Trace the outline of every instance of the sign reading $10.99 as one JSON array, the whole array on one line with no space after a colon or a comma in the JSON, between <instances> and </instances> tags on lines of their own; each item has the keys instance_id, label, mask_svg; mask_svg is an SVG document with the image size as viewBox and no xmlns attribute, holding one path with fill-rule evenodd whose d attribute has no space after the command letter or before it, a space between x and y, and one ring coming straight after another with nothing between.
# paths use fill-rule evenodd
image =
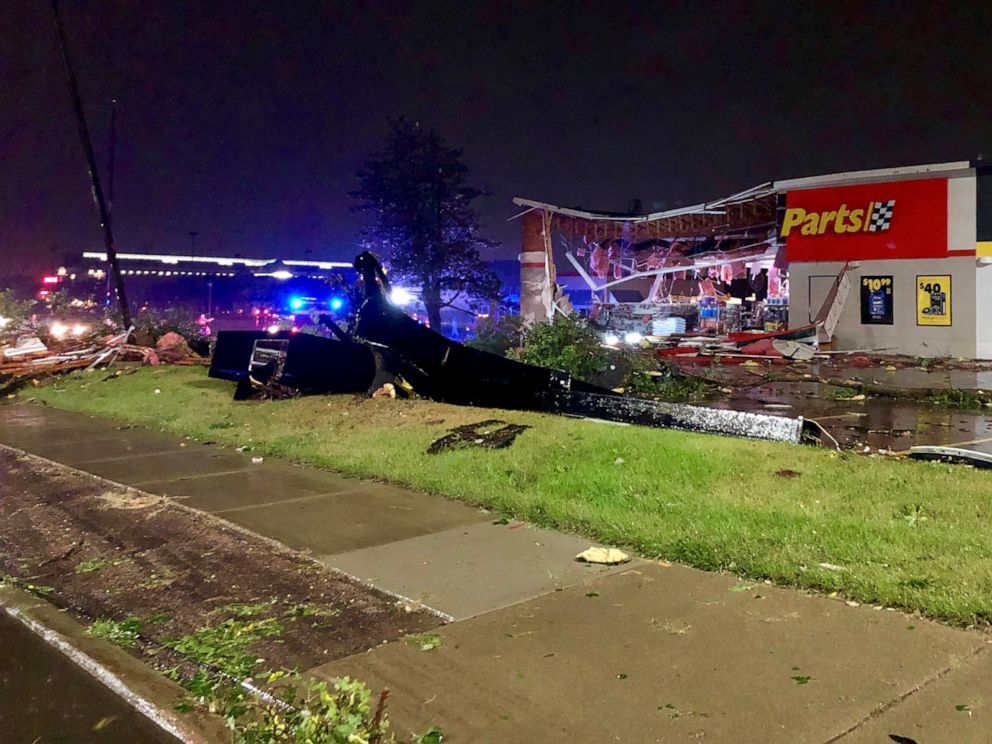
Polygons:
<instances>
[{"instance_id":1,"label":"sign reading $10.99","mask_svg":"<svg viewBox=\"0 0 992 744\"><path fill-rule=\"evenodd\" d=\"M862 276L861 281L860 297L861 305L861 324L870 324L893 325L893 276Z\"/></svg>"}]
</instances>

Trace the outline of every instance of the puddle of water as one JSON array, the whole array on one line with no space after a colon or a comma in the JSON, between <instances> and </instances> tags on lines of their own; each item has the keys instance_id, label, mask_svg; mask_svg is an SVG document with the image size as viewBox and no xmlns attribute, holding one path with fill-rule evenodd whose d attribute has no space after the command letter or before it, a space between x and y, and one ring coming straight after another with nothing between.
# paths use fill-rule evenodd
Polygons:
<instances>
[{"instance_id":1,"label":"puddle of water","mask_svg":"<svg viewBox=\"0 0 992 744\"><path fill-rule=\"evenodd\" d=\"M771 415L798 416L817 420L843 447L858 450L868 445L872 450L884 449L904 453L916 445L958 446L992 454L992 410L964 410L913 402L871 398L863 401L835 399L827 386L813 380L764 382L765 369L753 371L739 366L710 370L708 376L720 378L736 390L726 398L708 403L714 407L766 413ZM884 378L885 373L877 370L856 370L865 379L877 378L889 385L893 382ZM912 373L920 379L927 374L920 370L898 370ZM819 370L813 368L810 374L820 374ZM937 380L936 372L930 379Z\"/></svg>"},{"instance_id":2,"label":"puddle of water","mask_svg":"<svg viewBox=\"0 0 992 744\"><path fill-rule=\"evenodd\" d=\"M12 744L154 744L177 744L177 740L166 734L58 651L54 650L17 621L0 612L0 742Z\"/></svg>"}]
</instances>

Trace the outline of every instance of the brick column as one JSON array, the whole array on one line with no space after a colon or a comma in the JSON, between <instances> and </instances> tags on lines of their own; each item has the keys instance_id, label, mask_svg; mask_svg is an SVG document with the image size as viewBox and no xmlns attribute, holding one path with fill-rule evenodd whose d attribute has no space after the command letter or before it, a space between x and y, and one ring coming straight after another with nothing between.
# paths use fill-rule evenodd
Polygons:
<instances>
[{"instance_id":1,"label":"brick column","mask_svg":"<svg viewBox=\"0 0 992 744\"><path fill-rule=\"evenodd\" d=\"M549 321L549 291L547 280L546 254L543 234L542 211L534 209L528 212L522 218L522 235L521 252L518 257L520 264L520 314L528 323Z\"/></svg>"}]
</instances>

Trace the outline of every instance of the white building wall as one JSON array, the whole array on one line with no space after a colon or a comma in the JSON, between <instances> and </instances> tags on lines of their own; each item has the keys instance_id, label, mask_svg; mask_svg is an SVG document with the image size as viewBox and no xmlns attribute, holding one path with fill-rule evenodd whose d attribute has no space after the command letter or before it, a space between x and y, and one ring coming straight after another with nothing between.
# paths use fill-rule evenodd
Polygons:
<instances>
[{"instance_id":1,"label":"white building wall","mask_svg":"<svg viewBox=\"0 0 992 744\"><path fill-rule=\"evenodd\" d=\"M924 357L976 357L976 274L974 256L950 259L884 260L856 262L850 270L851 290L840 317L832 347L839 350L865 349L880 350ZM951 327L917 326L916 289L916 275L948 274L952 276L951 295ZM835 277L843 267L843 262L819 262L815 263L795 263L790 266L790 327L806 325L819 308L810 308L810 277L824 276ZM893 325L861 324L860 296L861 276L893 276ZM989 267L987 286L992 288L992 267ZM987 323L992 324L992 316L987 316Z\"/></svg>"},{"instance_id":2,"label":"white building wall","mask_svg":"<svg viewBox=\"0 0 992 744\"><path fill-rule=\"evenodd\" d=\"M976 287L974 311L976 328L976 359L992 359L992 264L978 263L976 271Z\"/></svg>"},{"instance_id":3,"label":"white building wall","mask_svg":"<svg viewBox=\"0 0 992 744\"><path fill-rule=\"evenodd\" d=\"M956 251L975 251L977 240L976 226L977 222L977 187L976 178L972 170L968 176L948 178L948 250L950 254Z\"/></svg>"}]
</instances>

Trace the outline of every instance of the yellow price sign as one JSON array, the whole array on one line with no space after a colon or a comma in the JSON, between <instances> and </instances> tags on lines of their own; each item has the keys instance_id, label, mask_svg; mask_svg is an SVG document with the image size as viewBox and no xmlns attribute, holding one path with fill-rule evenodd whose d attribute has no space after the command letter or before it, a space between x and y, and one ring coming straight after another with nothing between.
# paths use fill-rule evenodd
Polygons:
<instances>
[{"instance_id":1,"label":"yellow price sign","mask_svg":"<svg viewBox=\"0 0 992 744\"><path fill-rule=\"evenodd\" d=\"M918 275L916 279L917 297L917 326L951 326L951 275Z\"/></svg>"}]
</instances>

